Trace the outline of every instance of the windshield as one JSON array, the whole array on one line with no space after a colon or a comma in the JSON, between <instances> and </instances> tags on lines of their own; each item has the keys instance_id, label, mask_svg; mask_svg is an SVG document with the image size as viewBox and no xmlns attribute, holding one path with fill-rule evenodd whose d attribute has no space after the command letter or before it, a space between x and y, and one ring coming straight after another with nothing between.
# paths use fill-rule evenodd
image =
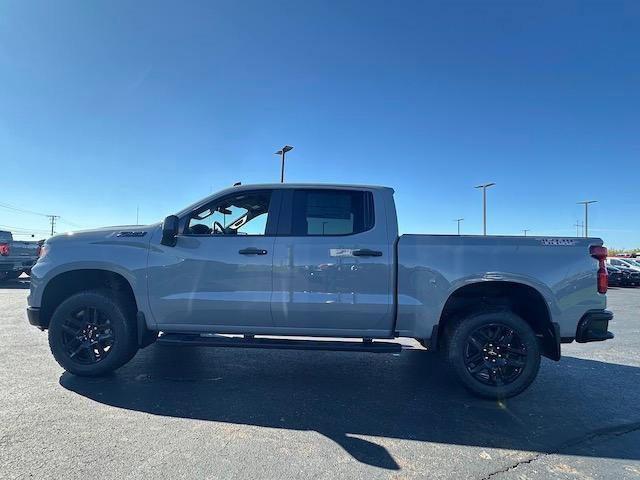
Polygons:
<instances>
[{"instance_id":1,"label":"windshield","mask_svg":"<svg viewBox=\"0 0 640 480\"><path fill-rule=\"evenodd\" d=\"M637 260L625 259L624 262L631 266L638 268L640 268L640 262L636 261Z\"/></svg>"}]
</instances>

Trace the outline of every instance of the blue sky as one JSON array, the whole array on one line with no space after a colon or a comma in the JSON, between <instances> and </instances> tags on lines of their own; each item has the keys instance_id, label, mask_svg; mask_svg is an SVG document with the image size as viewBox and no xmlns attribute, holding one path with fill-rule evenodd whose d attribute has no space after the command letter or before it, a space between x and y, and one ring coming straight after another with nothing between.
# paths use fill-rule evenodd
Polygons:
<instances>
[{"instance_id":1,"label":"blue sky","mask_svg":"<svg viewBox=\"0 0 640 480\"><path fill-rule=\"evenodd\" d=\"M197 199L237 181L248 183L278 181L280 164L273 152L285 143L295 145L287 166L288 181L386 184L395 188L402 232L455 233L455 218L464 217L462 233L482 233L481 193L472 187L487 180L498 183L489 193L489 234L518 234L575 235L575 221L584 217L580 199L600 200L590 211L590 234L603 237L610 247L640 246L640 7L638 2L397 2L359 1L225 2L0 1L0 204L63 216L59 229L133 223L139 204L141 222L157 221ZM46 231L47 218L0 207L0 225Z\"/></svg>"}]
</instances>

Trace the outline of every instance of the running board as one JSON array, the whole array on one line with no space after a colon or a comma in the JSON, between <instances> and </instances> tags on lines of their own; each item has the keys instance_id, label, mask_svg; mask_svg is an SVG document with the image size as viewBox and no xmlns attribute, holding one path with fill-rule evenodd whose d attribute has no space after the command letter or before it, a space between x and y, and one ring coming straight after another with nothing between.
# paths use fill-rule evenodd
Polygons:
<instances>
[{"instance_id":1,"label":"running board","mask_svg":"<svg viewBox=\"0 0 640 480\"><path fill-rule=\"evenodd\" d=\"M243 348L280 349L299 350L338 351L381 353L400 353L402 345L398 343L365 340L361 341L334 341L269 338L241 337L231 337L220 335L209 335L169 333L160 336L156 342L167 345L182 345Z\"/></svg>"}]
</instances>

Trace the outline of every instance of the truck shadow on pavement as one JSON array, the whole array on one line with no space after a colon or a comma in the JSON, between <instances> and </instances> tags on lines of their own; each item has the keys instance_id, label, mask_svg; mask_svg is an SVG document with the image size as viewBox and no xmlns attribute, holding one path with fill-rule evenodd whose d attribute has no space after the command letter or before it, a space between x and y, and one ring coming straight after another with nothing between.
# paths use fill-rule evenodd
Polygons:
<instances>
[{"instance_id":1,"label":"truck shadow on pavement","mask_svg":"<svg viewBox=\"0 0 640 480\"><path fill-rule=\"evenodd\" d=\"M481 400L471 396L451 378L435 355L421 350L405 352L400 355L224 349L154 345L139 352L133 361L110 376L92 379L63 374L59 382L64 388L103 404L157 415L285 429L316 431L335 441L355 459L366 464L397 471L401 467L384 446L370 437L379 437L470 446L580 455L589 455L582 446L586 441L618 435L640 429L640 415L636 406L640 395L640 368L564 356L560 363L544 361L538 379L528 391L518 397L501 402ZM620 453L619 458L640 460L640 445Z\"/></svg>"}]
</instances>

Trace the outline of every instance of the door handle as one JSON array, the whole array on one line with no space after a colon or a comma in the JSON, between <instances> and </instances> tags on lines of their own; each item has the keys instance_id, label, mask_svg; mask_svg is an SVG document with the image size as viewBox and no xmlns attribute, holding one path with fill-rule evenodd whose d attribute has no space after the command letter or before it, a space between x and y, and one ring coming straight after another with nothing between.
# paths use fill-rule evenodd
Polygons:
<instances>
[{"instance_id":1,"label":"door handle","mask_svg":"<svg viewBox=\"0 0 640 480\"><path fill-rule=\"evenodd\" d=\"M380 251L373 250L367 249L356 249L358 250L353 250L352 253L355 256L382 256L382 252Z\"/></svg>"},{"instance_id":2,"label":"door handle","mask_svg":"<svg viewBox=\"0 0 640 480\"><path fill-rule=\"evenodd\" d=\"M237 253L244 255L265 255L268 253L267 250L255 248L244 248L246 249L242 249Z\"/></svg>"}]
</instances>

